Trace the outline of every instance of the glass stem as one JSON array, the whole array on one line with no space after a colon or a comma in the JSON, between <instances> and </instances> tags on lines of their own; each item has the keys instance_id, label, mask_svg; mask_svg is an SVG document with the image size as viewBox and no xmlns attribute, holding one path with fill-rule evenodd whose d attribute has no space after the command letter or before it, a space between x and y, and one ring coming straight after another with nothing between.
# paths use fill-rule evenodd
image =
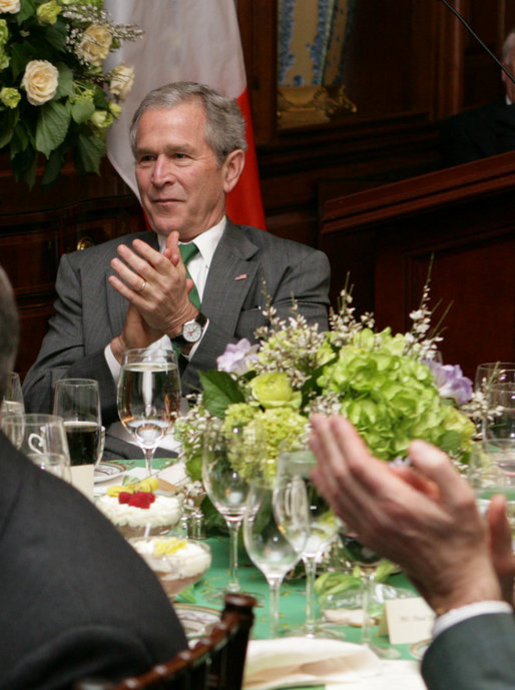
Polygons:
<instances>
[{"instance_id":1,"label":"glass stem","mask_svg":"<svg viewBox=\"0 0 515 690\"><path fill-rule=\"evenodd\" d=\"M371 642L371 607L374 578L374 571L367 568L361 568L362 582L362 601L363 619L361 640L361 644L369 646Z\"/></svg>"},{"instance_id":2,"label":"glass stem","mask_svg":"<svg viewBox=\"0 0 515 690\"><path fill-rule=\"evenodd\" d=\"M316 557L304 556L303 559L306 575L306 616L305 625L307 633L314 632L316 625L316 612L315 589L316 567Z\"/></svg>"},{"instance_id":3,"label":"glass stem","mask_svg":"<svg viewBox=\"0 0 515 690\"><path fill-rule=\"evenodd\" d=\"M232 592L236 592L240 591L240 587L237 574L238 566L238 539L239 529L242 521L241 517L237 519L225 519L229 529L230 543L229 577L229 583L228 581L227 591Z\"/></svg>"},{"instance_id":4,"label":"glass stem","mask_svg":"<svg viewBox=\"0 0 515 690\"><path fill-rule=\"evenodd\" d=\"M269 604L270 626L270 639L274 639L278 637L279 617L279 596L281 581L281 579L274 578L269 580L270 606Z\"/></svg>"},{"instance_id":5,"label":"glass stem","mask_svg":"<svg viewBox=\"0 0 515 690\"><path fill-rule=\"evenodd\" d=\"M154 448L143 448L145 460L146 473L149 478L152 474L153 466L153 457L155 450Z\"/></svg>"}]
</instances>

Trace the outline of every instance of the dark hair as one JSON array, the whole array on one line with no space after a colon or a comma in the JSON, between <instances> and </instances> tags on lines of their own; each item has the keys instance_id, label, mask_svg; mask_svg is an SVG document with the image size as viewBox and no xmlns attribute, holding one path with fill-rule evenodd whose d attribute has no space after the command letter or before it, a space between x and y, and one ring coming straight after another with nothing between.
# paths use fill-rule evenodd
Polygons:
<instances>
[{"instance_id":1,"label":"dark hair","mask_svg":"<svg viewBox=\"0 0 515 690\"><path fill-rule=\"evenodd\" d=\"M132 152L135 154L137 143L137 132L140 119L147 109L169 109L182 103L194 100L201 104L206 115L206 128L205 137L208 144L214 152L220 165L224 162L228 154L237 149L246 150L247 146L245 135L245 122L236 100L227 98L208 86L194 82L175 82L160 87L153 90L146 95L135 112L131 123L129 133Z\"/></svg>"},{"instance_id":2,"label":"dark hair","mask_svg":"<svg viewBox=\"0 0 515 690\"><path fill-rule=\"evenodd\" d=\"M19 322L17 308L11 286L5 271L0 266L0 398L2 398L5 392L7 384L7 377L13 366L17 351L19 339Z\"/></svg>"}]
</instances>

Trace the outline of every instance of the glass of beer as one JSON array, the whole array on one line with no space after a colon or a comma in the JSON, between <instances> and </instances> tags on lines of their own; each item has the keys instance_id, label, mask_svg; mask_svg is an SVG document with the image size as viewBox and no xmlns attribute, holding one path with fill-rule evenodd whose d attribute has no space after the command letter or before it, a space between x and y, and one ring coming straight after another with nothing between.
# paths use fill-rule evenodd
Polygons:
<instances>
[{"instance_id":1,"label":"glass of beer","mask_svg":"<svg viewBox=\"0 0 515 690\"><path fill-rule=\"evenodd\" d=\"M56 384L54 393L53 414L63 418L70 454L71 465L95 464L99 459L99 453L101 453L101 433L102 427L99 388L97 380L77 378L60 379Z\"/></svg>"}]
</instances>

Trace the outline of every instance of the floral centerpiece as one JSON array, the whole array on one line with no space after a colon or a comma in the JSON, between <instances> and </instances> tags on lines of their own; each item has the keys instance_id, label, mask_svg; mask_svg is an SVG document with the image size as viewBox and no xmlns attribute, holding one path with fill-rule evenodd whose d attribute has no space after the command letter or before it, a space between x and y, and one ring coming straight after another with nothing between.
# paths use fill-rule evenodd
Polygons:
<instances>
[{"instance_id":1,"label":"floral centerpiece","mask_svg":"<svg viewBox=\"0 0 515 690\"><path fill-rule=\"evenodd\" d=\"M0 0L0 151L9 149L15 180L24 179L31 188L35 181L39 152L47 158L41 184L49 185L57 179L68 153L72 153L75 168L81 173L98 172L100 163L106 152L105 135L107 129L120 114L122 102L131 90L134 77L134 68L121 64L109 72L103 72L102 64L109 52L118 49L122 40L134 40L143 33L137 27L113 24L104 10L102 0Z\"/></svg>"},{"instance_id":2,"label":"floral centerpiece","mask_svg":"<svg viewBox=\"0 0 515 690\"><path fill-rule=\"evenodd\" d=\"M411 313L412 327L410 332L393 334L390 328L377 332L374 327L374 317L368 313L356 318L352 304L352 290L345 288L341 294L339 309L330 313L330 331L321 333L316 325L309 325L295 307L287 322L278 318L272 306L267 309L268 325L256 331L257 346L245 340L229 345L217 362L218 370L201 373L202 390L188 414L178 421L176 428L189 474L194 479L199 479L203 435L210 426L228 429L237 426L250 427L256 424L264 427L267 445L266 472L273 474L280 447L309 434L309 415L315 411L330 413L341 412L355 425L373 454L386 461L405 458L409 442L415 438L423 439L440 447L459 463L467 463L476 430L474 420L484 414L485 400L481 393L473 393L471 380L463 376L460 366L444 365L437 362L437 347L442 338L431 327L428 279L419 308ZM253 468L237 467L239 471L250 476Z\"/></svg>"}]
</instances>

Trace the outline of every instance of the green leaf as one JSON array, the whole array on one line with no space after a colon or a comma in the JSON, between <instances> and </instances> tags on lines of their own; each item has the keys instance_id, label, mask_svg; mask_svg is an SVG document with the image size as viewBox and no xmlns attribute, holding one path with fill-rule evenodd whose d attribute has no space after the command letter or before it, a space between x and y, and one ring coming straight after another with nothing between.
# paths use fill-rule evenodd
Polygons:
<instances>
[{"instance_id":1,"label":"green leaf","mask_svg":"<svg viewBox=\"0 0 515 690\"><path fill-rule=\"evenodd\" d=\"M66 44L67 28L64 21L58 19L54 25L45 27L45 38L47 42L59 51L64 52Z\"/></svg>"},{"instance_id":2,"label":"green leaf","mask_svg":"<svg viewBox=\"0 0 515 690\"><path fill-rule=\"evenodd\" d=\"M109 106L105 93L100 87L96 86L94 90L94 96L93 98L95 107L98 109L108 110Z\"/></svg>"},{"instance_id":3,"label":"green leaf","mask_svg":"<svg viewBox=\"0 0 515 690\"><path fill-rule=\"evenodd\" d=\"M2 112L0 116L0 149L6 147L12 139L18 119L18 109L13 110L9 108L9 110Z\"/></svg>"},{"instance_id":4,"label":"green leaf","mask_svg":"<svg viewBox=\"0 0 515 690\"><path fill-rule=\"evenodd\" d=\"M20 10L17 15L17 21L20 26L26 19L32 16L36 13L36 4L34 0L24 0L21 3Z\"/></svg>"},{"instance_id":5,"label":"green leaf","mask_svg":"<svg viewBox=\"0 0 515 690\"><path fill-rule=\"evenodd\" d=\"M92 101L86 98L82 98L75 102L72 106L71 110L71 114L73 119L76 123L80 124L87 121L95 111L95 107Z\"/></svg>"},{"instance_id":6,"label":"green leaf","mask_svg":"<svg viewBox=\"0 0 515 690\"><path fill-rule=\"evenodd\" d=\"M245 399L238 385L228 373L214 370L203 372L199 372L201 383L203 387L203 404L210 413L220 418L223 418L227 407L231 404L240 402L244 402Z\"/></svg>"},{"instance_id":7,"label":"green leaf","mask_svg":"<svg viewBox=\"0 0 515 690\"><path fill-rule=\"evenodd\" d=\"M58 178L65 161L67 147L60 147L51 153L44 170L43 176L41 180L41 185L47 187L55 183Z\"/></svg>"},{"instance_id":8,"label":"green leaf","mask_svg":"<svg viewBox=\"0 0 515 690\"><path fill-rule=\"evenodd\" d=\"M51 101L41 106L41 111L36 130L36 149L47 156L63 142L68 130L71 116L70 112L70 108L68 104L63 104L53 101Z\"/></svg>"},{"instance_id":9,"label":"green leaf","mask_svg":"<svg viewBox=\"0 0 515 690\"><path fill-rule=\"evenodd\" d=\"M59 63L57 66L59 73L58 86L55 98L55 100L66 96L73 96L75 92L72 70L64 63Z\"/></svg>"},{"instance_id":10,"label":"green leaf","mask_svg":"<svg viewBox=\"0 0 515 690\"><path fill-rule=\"evenodd\" d=\"M30 42L27 40L22 43L13 43L11 47L11 67L14 79L16 80L21 73L24 72L26 64L34 57L34 50Z\"/></svg>"},{"instance_id":11,"label":"green leaf","mask_svg":"<svg viewBox=\"0 0 515 690\"><path fill-rule=\"evenodd\" d=\"M77 145L75 153L75 162L78 169L83 172L94 172L99 174L99 168L101 160L106 154L106 143L92 134L80 133L77 138Z\"/></svg>"}]
</instances>

